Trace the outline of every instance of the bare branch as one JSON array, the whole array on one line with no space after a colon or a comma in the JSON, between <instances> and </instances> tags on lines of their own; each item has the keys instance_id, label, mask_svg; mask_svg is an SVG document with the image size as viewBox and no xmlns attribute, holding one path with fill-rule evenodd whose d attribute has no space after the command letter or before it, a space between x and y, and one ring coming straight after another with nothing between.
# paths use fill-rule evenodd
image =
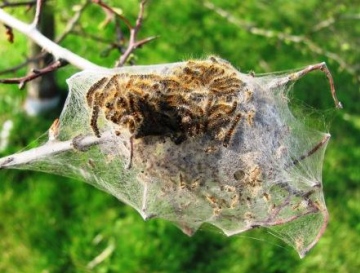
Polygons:
<instances>
[{"instance_id":1,"label":"bare branch","mask_svg":"<svg viewBox=\"0 0 360 273\"><path fill-rule=\"evenodd\" d=\"M65 39L67 35L69 35L71 32L78 33L73 30L76 24L79 20L81 15L85 8L89 5L89 1L86 1L76 12L74 16L70 19L64 31L54 41L58 44ZM17 65L7 69L0 71L0 75L16 72L18 70L26 66L30 63L32 62L36 62L43 58L47 55L47 52L43 51L38 55L34 57L29 58L29 57L23 62ZM86 34L80 33L80 35L84 36ZM111 41L106 41L106 43L111 43ZM98 37L97 37L96 41L99 41Z\"/></svg>"},{"instance_id":2,"label":"bare branch","mask_svg":"<svg viewBox=\"0 0 360 273\"><path fill-rule=\"evenodd\" d=\"M143 20L144 13L145 7L145 3L146 5L147 0L142 0L140 3L140 7L138 16L136 22L135 29L137 32L140 28L142 24Z\"/></svg>"},{"instance_id":3,"label":"bare branch","mask_svg":"<svg viewBox=\"0 0 360 273\"><path fill-rule=\"evenodd\" d=\"M122 15L117 12L112 8L104 3L103 1L99 0L93 0L93 2L97 4L103 8L111 14L115 15L121 19L125 24L130 31L130 35L128 44L126 49L122 50L122 54L114 67L120 67L124 65L130 56L133 51L143 45L157 38L157 36L149 37L140 41L137 41L137 35L142 25L144 15L145 5L148 0L142 0L140 3L139 12L136 21L135 26L132 26L129 20ZM122 38L122 33L118 26L116 26L117 38L120 42ZM119 48L121 49L121 45L113 44L107 51L115 48Z\"/></svg>"},{"instance_id":4,"label":"bare branch","mask_svg":"<svg viewBox=\"0 0 360 273\"><path fill-rule=\"evenodd\" d=\"M15 72L20 69L28 65L31 62L36 60L34 59L26 59L25 61L19 64L4 70L0 71L0 75L2 75Z\"/></svg>"},{"instance_id":5,"label":"bare branch","mask_svg":"<svg viewBox=\"0 0 360 273\"><path fill-rule=\"evenodd\" d=\"M324 20L317 24L313 27L312 31L315 32L319 31L325 28L327 28L335 23L337 21L332 17L331 17Z\"/></svg>"},{"instance_id":6,"label":"bare branch","mask_svg":"<svg viewBox=\"0 0 360 273\"><path fill-rule=\"evenodd\" d=\"M36 62L43 58L47 55L47 52L44 51L42 52L36 56L31 58L26 58L26 60L19 64L4 70L0 71L0 75L9 74L9 73L13 73L26 66L30 63L32 62Z\"/></svg>"},{"instance_id":7,"label":"bare branch","mask_svg":"<svg viewBox=\"0 0 360 273\"><path fill-rule=\"evenodd\" d=\"M274 80L276 81L270 84L275 84L275 86L270 86L270 88L275 88L282 85L286 85L286 84L291 82L295 82L300 78L304 76L310 72L318 70L323 72L326 76L329 82L331 94L335 104L335 107L339 109L343 108L342 104L341 103L338 99L336 93L335 87L332 75L327 67L325 62L307 66L305 68L290 74L285 77L278 79Z\"/></svg>"},{"instance_id":8,"label":"bare branch","mask_svg":"<svg viewBox=\"0 0 360 273\"><path fill-rule=\"evenodd\" d=\"M105 10L111 14L113 14L119 17L126 25L129 29L130 31L132 28L132 26L129 20L121 14L117 12L112 8L103 2L104 1L98 0L93 0L94 3L99 5L100 6Z\"/></svg>"},{"instance_id":9,"label":"bare branch","mask_svg":"<svg viewBox=\"0 0 360 273\"><path fill-rule=\"evenodd\" d=\"M59 141L58 138L59 133L60 123L59 119L56 119L53 123L49 129L48 134L48 140L45 144L38 147L15 154L6 157L0 158L0 169L10 168L14 168L19 167L24 164L29 164L42 158L45 158L49 156L66 152L75 149L79 149L78 147L84 150L94 145L97 145L111 138L111 133L109 132L105 133L99 138L93 135L89 136L77 136L71 139L64 141Z\"/></svg>"},{"instance_id":10,"label":"bare branch","mask_svg":"<svg viewBox=\"0 0 360 273\"><path fill-rule=\"evenodd\" d=\"M333 78L328 68L327 67L325 62L308 66L305 68L290 75L289 80L294 82L298 80L300 78L312 71L320 70L321 71L325 74L329 82L331 94L333 98L335 105L335 107L340 109L343 108L341 103L338 99L336 95L335 87Z\"/></svg>"},{"instance_id":11,"label":"bare branch","mask_svg":"<svg viewBox=\"0 0 360 273\"><path fill-rule=\"evenodd\" d=\"M138 41L134 43L134 49L138 48L149 42L151 42L151 41L156 39L160 36L153 36L146 38L142 40Z\"/></svg>"},{"instance_id":12,"label":"bare branch","mask_svg":"<svg viewBox=\"0 0 360 273\"><path fill-rule=\"evenodd\" d=\"M323 49L315 43L308 38L304 36L300 35L292 35L282 32L270 30L259 28L248 22L237 18L233 16L228 12L214 5L213 3L205 1L204 6L211 10L212 10L225 19L229 22L247 31L252 34L269 38L275 38L282 41L291 42L295 44L301 43L308 47L312 52L325 56L339 64L342 69L343 69L360 80L360 78L355 68L350 65L342 58L337 54Z\"/></svg>"},{"instance_id":13,"label":"bare branch","mask_svg":"<svg viewBox=\"0 0 360 273\"><path fill-rule=\"evenodd\" d=\"M35 29L37 27L39 23L42 10L42 7L44 0L37 0L36 3L36 7L35 14L32 24Z\"/></svg>"},{"instance_id":14,"label":"bare branch","mask_svg":"<svg viewBox=\"0 0 360 273\"><path fill-rule=\"evenodd\" d=\"M129 57L133 51L141 45L142 45L155 39L157 37L151 37L138 42L136 40L139 29L140 30L143 20L144 12L146 1L147 0L143 0L140 2L140 6L138 15L135 26L130 28L130 36L128 46L127 48L118 61L115 66L120 67L124 65Z\"/></svg>"},{"instance_id":15,"label":"bare branch","mask_svg":"<svg viewBox=\"0 0 360 273\"><path fill-rule=\"evenodd\" d=\"M328 142L330 138L330 134L326 134L320 142L315 145L312 149L305 154L302 155L298 158L294 160L293 161L290 166L285 166L287 167L291 166L296 165L301 161L309 157L315 153L324 145Z\"/></svg>"},{"instance_id":16,"label":"bare branch","mask_svg":"<svg viewBox=\"0 0 360 273\"><path fill-rule=\"evenodd\" d=\"M34 71L30 74L26 76L18 78L2 79L0 79L0 83L9 84L13 84L18 83L19 85L19 89L22 89L25 85L28 82L34 79L44 75L53 71L68 64L68 62L64 60L60 59L46 67L42 69Z\"/></svg>"},{"instance_id":17,"label":"bare branch","mask_svg":"<svg viewBox=\"0 0 360 273\"><path fill-rule=\"evenodd\" d=\"M43 35L35 28L31 25L26 24L5 12L3 9L0 9L0 22L1 22L18 31L22 33L28 37L40 46L53 55L54 55L55 59L62 59L67 61L71 64L80 69L91 69L102 68L97 65L87 60L60 46Z\"/></svg>"},{"instance_id":18,"label":"bare branch","mask_svg":"<svg viewBox=\"0 0 360 273\"><path fill-rule=\"evenodd\" d=\"M99 43L108 44L112 44L113 42L112 40L103 38L99 36L95 35L92 34L87 32L80 28L79 30L73 30L71 33L75 35L81 35L82 38L86 38L97 42Z\"/></svg>"},{"instance_id":19,"label":"bare branch","mask_svg":"<svg viewBox=\"0 0 360 273\"><path fill-rule=\"evenodd\" d=\"M60 141L56 139L56 135L52 136L51 134L49 137L49 141L44 144L44 145L25 151L5 157L0 158L0 169L11 168L15 168L25 164L29 164L40 159L49 157L50 156L66 152L71 150L78 149L77 147L81 147L83 149L96 145L98 145L103 142L107 141L112 138L111 132L103 133L100 138L94 135L81 137L79 136L69 140L65 141ZM58 121L54 121L54 126L59 126L55 124ZM57 130L51 127L51 130L55 131Z\"/></svg>"}]
</instances>

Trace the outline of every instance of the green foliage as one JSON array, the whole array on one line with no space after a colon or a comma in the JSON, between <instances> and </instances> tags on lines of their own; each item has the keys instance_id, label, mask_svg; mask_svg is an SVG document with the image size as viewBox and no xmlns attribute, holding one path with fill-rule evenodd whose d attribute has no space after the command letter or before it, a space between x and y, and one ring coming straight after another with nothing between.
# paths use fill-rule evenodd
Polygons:
<instances>
[{"instance_id":1,"label":"green foliage","mask_svg":"<svg viewBox=\"0 0 360 273\"><path fill-rule=\"evenodd\" d=\"M309 42L299 42L254 34L245 28L232 23L204 6L202 1L181 0L173 1L153 1L149 3L144 24L139 34L143 38L157 34L161 37L135 52L136 64L171 62L214 54L227 59L245 72L253 70L259 73L296 68L326 60L334 77L340 101L344 103L344 111L329 111L332 137L325 160L323 179L325 196L331 218L329 226L323 238L304 260L299 260L295 252L263 230L254 230L239 236L227 238L217 231L205 227L192 238L187 237L171 224L161 220L143 221L137 213L114 198L81 182L45 174L11 170L0 170L0 272L227 272L355 272L360 266L359 238L360 228L360 173L358 163L360 159L360 115L358 111L359 85L358 75L360 26L359 22L360 6L349 0L337 1L270 1L212 1L216 6L227 11L241 22L245 21L258 28L289 35L304 37L319 47L321 52L316 51ZM22 111L23 91L19 91L16 86L0 85L0 128L5 120L12 120L14 125L11 132L10 145L0 154L4 156L23 148L45 132L59 112L50 114L46 117L28 118ZM321 72L306 77L295 86L294 99L323 110L333 107L327 81ZM110 67L114 65L119 53L113 50L104 58L108 44L70 34L61 45L99 64ZM111 41L114 36L114 24L100 25L106 15L92 4L83 14L81 23L85 31ZM11 46L0 34L1 71L22 62L26 53L26 39L15 31L15 43ZM63 30L71 9L66 1L49 1L55 7L58 34ZM138 1L107 1L122 9L124 16L134 22L137 13ZM57 73L58 83L66 89L65 79L76 71L72 68L67 67ZM92 269L88 266L91 261L105 250L109 251L107 256ZM17 9L16 14L21 19L29 16ZM335 55L345 62L347 66L341 66ZM11 76L25 74L24 68ZM320 22L330 24L321 28ZM125 35L128 30L122 25ZM336 23L331 23L332 17Z\"/></svg>"}]
</instances>

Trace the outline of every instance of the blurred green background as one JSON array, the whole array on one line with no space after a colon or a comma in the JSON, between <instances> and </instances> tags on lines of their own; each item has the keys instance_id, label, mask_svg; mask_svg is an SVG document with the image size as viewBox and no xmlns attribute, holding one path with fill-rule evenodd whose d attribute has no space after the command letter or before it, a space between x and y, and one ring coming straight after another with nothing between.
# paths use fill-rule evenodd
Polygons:
<instances>
[{"instance_id":1,"label":"blurred green background","mask_svg":"<svg viewBox=\"0 0 360 273\"><path fill-rule=\"evenodd\" d=\"M264 229L258 229L228 238L215 230L203 229L190 239L169 222L157 219L146 222L132 209L109 195L81 182L47 174L14 170L0 170L0 272L243 272L357 272L360 268L360 147L359 81L360 77L360 4L356 1L287 1L281 0L271 1L200 1L184 0L166 1L152 0L147 7L144 24L139 34L140 39L159 34L158 39L137 50L133 59L138 64L167 63L214 54L228 60L243 72L254 71L258 74L303 67L309 64L326 61L334 77L339 99L344 105L344 110L335 110L329 91L328 82L322 73L312 73L296 84L292 95L293 99L320 111L319 117L326 120L328 130L332 136L325 158L323 177L324 192L331 219L326 232L314 249L302 261L293 249L271 235ZM15 85L0 85L0 129L6 120L14 122L8 144L0 153L1 157L21 150L44 133L60 113L61 108L41 117L29 117L24 114L22 106L26 92ZM106 55L108 44L78 35L68 35L61 45L100 65L112 67L119 55L115 50ZM5 40L5 30L1 25L2 31L0 38L0 71L19 64L27 55L27 40L16 31L14 45ZM80 22L84 31L110 41L114 40L114 23L104 26L105 15L95 4L90 4L82 15ZM59 35L76 8L62 1L49 1L55 12L56 30ZM138 1L105 1L121 9L125 17L134 22L138 11ZM66 79L78 70L69 66L57 72L57 82L66 96ZM30 13L19 7L16 11L6 10L24 21L31 21ZM22 69L13 74L2 75L1 78L24 75L27 69ZM96 256L102 262L96 263Z\"/></svg>"}]
</instances>

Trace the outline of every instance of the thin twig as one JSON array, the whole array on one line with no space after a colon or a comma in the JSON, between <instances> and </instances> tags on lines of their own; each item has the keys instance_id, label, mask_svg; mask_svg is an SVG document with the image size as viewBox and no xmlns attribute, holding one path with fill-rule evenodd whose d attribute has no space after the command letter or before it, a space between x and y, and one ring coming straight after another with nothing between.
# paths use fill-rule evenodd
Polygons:
<instances>
[{"instance_id":1,"label":"thin twig","mask_svg":"<svg viewBox=\"0 0 360 273\"><path fill-rule=\"evenodd\" d=\"M224 18L229 22L247 31L252 34L269 38L276 38L281 41L291 42L295 44L301 43L308 47L312 52L325 56L339 64L342 69L343 69L360 80L359 76L356 69L349 64L342 58L337 54L323 49L315 43L308 38L304 36L300 35L291 35L284 32L274 31L276 30L270 30L259 28L248 22L237 18L232 15L228 12L216 6L212 2L205 1L204 4L205 7L216 12L220 16Z\"/></svg>"},{"instance_id":2,"label":"thin twig","mask_svg":"<svg viewBox=\"0 0 360 273\"><path fill-rule=\"evenodd\" d=\"M31 62L36 60L35 58L33 59L27 59L23 62L19 64L4 70L0 71L0 75L9 74L9 73L13 73L26 66Z\"/></svg>"},{"instance_id":3,"label":"thin twig","mask_svg":"<svg viewBox=\"0 0 360 273\"><path fill-rule=\"evenodd\" d=\"M47 38L31 25L24 23L12 16L7 13L2 9L0 9L0 22L1 22L24 34L55 57L55 59L62 59L67 61L71 64L78 68L83 69L91 69L102 68L97 65L64 48L60 46L56 43Z\"/></svg>"},{"instance_id":4,"label":"thin twig","mask_svg":"<svg viewBox=\"0 0 360 273\"><path fill-rule=\"evenodd\" d=\"M9 74L9 73L13 73L26 66L30 63L33 62L37 62L42 58L44 58L47 54L48 53L44 51L42 52L36 56L32 58L25 58L27 59L23 62L19 64L4 70L0 71L0 75Z\"/></svg>"},{"instance_id":5,"label":"thin twig","mask_svg":"<svg viewBox=\"0 0 360 273\"><path fill-rule=\"evenodd\" d=\"M73 30L71 33L75 35L81 35L82 38L87 38L91 40L95 41L99 43L107 44L111 44L113 43L112 40L100 37L84 31L84 30L80 28L80 30Z\"/></svg>"},{"instance_id":6,"label":"thin twig","mask_svg":"<svg viewBox=\"0 0 360 273\"><path fill-rule=\"evenodd\" d=\"M23 77L15 78L4 79L0 79L0 83L9 84L13 84L18 83L19 85L19 89L22 89L25 85L28 82L34 79L44 75L60 68L68 64L69 63L65 60L60 59L56 61L48 66L42 69L33 71L28 75Z\"/></svg>"},{"instance_id":7,"label":"thin twig","mask_svg":"<svg viewBox=\"0 0 360 273\"><path fill-rule=\"evenodd\" d=\"M124 53L121 56L115 66L120 67L124 65L133 51L140 46L155 39L157 37L151 37L147 39L145 39L139 42L136 41L137 35L139 30L140 30L143 20L145 5L147 1L145 0L140 1L140 6L138 16L134 27L130 27L130 36L128 46Z\"/></svg>"},{"instance_id":8,"label":"thin twig","mask_svg":"<svg viewBox=\"0 0 360 273\"><path fill-rule=\"evenodd\" d=\"M324 20L317 24L312 28L312 31L315 32L319 31L325 28L327 28L335 23L336 23L336 21L334 17L331 17Z\"/></svg>"},{"instance_id":9,"label":"thin twig","mask_svg":"<svg viewBox=\"0 0 360 273\"><path fill-rule=\"evenodd\" d=\"M302 77L313 71L319 70L323 72L326 76L328 79L330 87L331 94L333 98L335 105L335 107L340 109L344 107L342 105L341 103L337 98L334 82L334 81L330 72L328 68L327 67L325 62L324 62L316 64L307 66L305 68L290 74L282 78L277 78L272 82L270 84L269 88L271 89L275 87L286 85L286 84L291 82L295 82Z\"/></svg>"},{"instance_id":10,"label":"thin twig","mask_svg":"<svg viewBox=\"0 0 360 273\"><path fill-rule=\"evenodd\" d=\"M15 154L6 157L0 158L0 169L11 168L18 168L25 164L29 164L40 159L49 157L50 156L63 153L69 151L74 150L74 138L66 141L51 140L39 147L34 148ZM98 145L103 142L108 141L112 138L111 132L102 134L100 138L96 137L95 135L87 136L78 139L76 145L80 145L84 149L91 146Z\"/></svg>"},{"instance_id":11,"label":"thin twig","mask_svg":"<svg viewBox=\"0 0 360 273\"><path fill-rule=\"evenodd\" d=\"M116 40L118 44L122 45L124 40L124 36L123 32L121 28L120 20L117 18L115 18L115 26ZM122 46L120 49L121 53L123 53Z\"/></svg>"},{"instance_id":12,"label":"thin twig","mask_svg":"<svg viewBox=\"0 0 360 273\"><path fill-rule=\"evenodd\" d=\"M152 41L153 40L157 39L160 36L153 36L146 38L139 41L135 42L133 48L136 49L142 46L147 43Z\"/></svg>"},{"instance_id":13,"label":"thin twig","mask_svg":"<svg viewBox=\"0 0 360 273\"><path fill-rule=\"evenodd\" d=\"M93 3L97 4L103 8L111 14L113 14L119 17L126 25L129 29L130 31L132 28L132 26L129 20L121 14L120 14L113 9L102 1L100 0L93 0ZM145 2L147 1L143 1L141 2Z\"/></svg>"},{"instance_id":14,"label":"thin twig","mask_svg":"<svg viewBox=\"0 0 360 273\"><path fill-rule=\"evenodd\" d=\"M126 49L123 50L121 45L122 35L121 31L118 26L116 26L117 38L119 46L115 43L116 47L111 46L110 50L116 48L120 48L122 54L114 67L120 67L124 65L129 58L131 54L134 50L151 41L157 38L157 36L149 37L143 40L137 41L137 35L142 25L143 20L144 16L145 5L148 0L142 0L140 3L139 11L134 27L130 22L130 21L121 14L120 14L100 0L93 0L93 2L97 4L103 8L107 11L121 19L125 24L129 30L130 34L129 41Z\"/></svg>"},{"instance_id":15,"label":"thin twig","mask_svg":"<svg viewBox=\"0 0 360 273\"><path fill-rule=\"evenodd\" d=\"M294 160L293 159L292 165L296 165L297 164L301 161L309 157L315 153L316 152L329 141L330 137L330 135L328 134L326 134L321 141L314 146L311 150L302 155L298 158Z\"/></svg>"},{"instance_id":16,"label":"thin twig","mask_svg":"<svg viewBox=\"0 0 360 273\"><path fill-rule=\"evenodd\" d=\"M81 15L85 8L89 5L89 1L86 1L85 3L81 5L79 9L76 11L75 15L71 18L66 26L64 31L54 41L58 44L65 39L67 35L69 35L71 32L78 33L73 30ZM29 58L28 58L23 62L17 65L7 69L0 71L0 75L11 73L15 72L31 63L32 62L37 62L41 59L47 56L47 52L43 51L41 53L36 56ZM95 40L99 41L99 38ZM106 41L107 44L110 41ZM83 34L80 35L83 36Z\"/></svg>"},{"instance_id":17,"label":"thin twig","mask_svg":"<svg viewBox=\"0 0 360 273\"><path fill-rule=\"evenodd\" d=\"M301 258L305 257L305 256L317 243L323 235L326 229L329 222L329 214L326 208L325 208L314 202L312 205L317 208L318 211L322 213L323 219L323 223L320 228L316 236L312 242L302 251L299 253Z\"/></svg>"},{"instance_id":18,"label":"thin twig","mask_svg":"<svg viewBox=\"0 0 360 273\"><path fill-rule=\"evenodd\" d=\"M5 3L1 5L0 4L0 8L16 7L23 6L30 6L35 5L37 0L33 0L33 1L14 2L10 2L4 1Z\"/></svg>"},{"instance_id":19,"label":"thin twig","mask_svg":"<svg viewBox=\"0 0 360 273\"><path fill-rule=\"evenodd\" d=\"M37 27L40 21L41 14L43 6L43 4L44 0L37 0L36 3L35 15L32 23L32 25L35 29Z\"/></svg>"}]
</instances>

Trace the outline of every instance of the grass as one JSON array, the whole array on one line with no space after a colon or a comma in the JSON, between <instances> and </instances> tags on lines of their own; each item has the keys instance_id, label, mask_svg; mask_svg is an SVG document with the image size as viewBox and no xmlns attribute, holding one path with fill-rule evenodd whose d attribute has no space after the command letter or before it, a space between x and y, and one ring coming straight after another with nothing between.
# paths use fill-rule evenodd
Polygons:
<instances>
[{"instance_id":1,"label":"grass","mask_svg":"<svg viewBox=\"0 0 360 273\"><path fill-rule=\"evenodd\" d=\"M0 170L0 272L223 272L330 272L351 273L360 267L360 202L360 167L360 116L357 109L359 86L350 74L336 69L337 65L322 55L313 54L305 48L249 34L223 20L193 1L179 1L154 2L149 5L142 35L161 35L158 40L137 51L138 63L168 62L210 54L217 54L242 67L243 71L253 70L265 73L264 67L274 70L290 69L325 60L330 63L344 110L333 112L329 129L332 136L324 162L323 182L325 198L331 217L328 229L317 245L304 260L300 260L295 251L263 229L258 229L228 238L212 228L204 227L191 238L187 237L171 223L157 219L145 222L132 208L121 203L113 197L79 181L47 174L15 170ZM321 1L312 0L306 5L288 4L292 13L281 15L274 6L253 6L249 3L236 7L230 1L223 6L242 18L251 20L263 27L287 26L288 31L305 31L327 14L346 12L350 10L346 1L341 6L324 6L324 15L313 11ZM17 90L16 86L0 85L0 127L6 119L14 122L9 145L0 155L4 156L22 149L45 132L59 112L51 113L45 117L26 117L22 111L22 103L25 94ZM314 74L295 86L296 98L316 108L327 109L333 107L329 93L315 91L328 89L327 82ZM101 58L99 46L89 41L82 43L72 35L63 44L96 62L109 66L113 64L115 57ZM16 33L16 50L0 36L0 54L4 57L0 65L0 70L16 64L23 59L25 39ZM352 56L359 56L359 52L351 53L335 47L337 36L325 36L324 32L312 35L313 40L329 38L328 43L322 45L325 49L334 51L350 62L356 63ZM88 29L99 31L98 25L102 17L96 22L90 21L96 9L92 9L84 18ZM339 37L353 37L347 32L360 30L355 26L350 28L342 21L338 30ZM122 8L126 16L134 19L136 12L136 1L131 1ZM65 88L64 80L75 71L70 68L66 68L58 73L58 83ZM104 34L111 38L111 29L103 29ZM65 2L59 1L58 11L62 11ZM66 16L63 12L57 12L57 17ZM359 11L359 7L353 5L352 10Z\"/></svg>"}]
</instances>

